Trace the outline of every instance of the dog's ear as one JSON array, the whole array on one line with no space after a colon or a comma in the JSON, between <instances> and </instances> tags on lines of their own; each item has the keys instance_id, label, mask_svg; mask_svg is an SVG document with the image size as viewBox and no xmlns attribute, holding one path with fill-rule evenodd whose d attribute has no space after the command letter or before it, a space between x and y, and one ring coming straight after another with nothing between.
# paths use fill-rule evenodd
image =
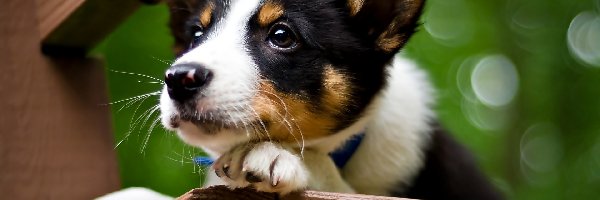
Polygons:
<instances>
[{"instance_id":1,"label":"dog's ear","mask_svg":"<svg viewBox=\"0 0 600 200\"><path fill-rule=\"evenodd\" d=\"M408 40L419 24L418 21L424 6L425 0L345 0L349 15L354 27L362 35L374 43L375 48L385 53L396 53Z\"/></svg>"},{"instance_id":2,"label":"dog's ear","mask_svg":"<svg viewBox=\"0 0 600 200\"><path fill-rule=\"evenodd\" d=\"M187 48L190 41L189 37L186 30L186 24L190 18L193 14L195 9L199 4L201 0L166 0L170 13L170 19L169 24L171 32L175 39L174 50L177 56L181 55Z\"/></svg>"}]
</instances>

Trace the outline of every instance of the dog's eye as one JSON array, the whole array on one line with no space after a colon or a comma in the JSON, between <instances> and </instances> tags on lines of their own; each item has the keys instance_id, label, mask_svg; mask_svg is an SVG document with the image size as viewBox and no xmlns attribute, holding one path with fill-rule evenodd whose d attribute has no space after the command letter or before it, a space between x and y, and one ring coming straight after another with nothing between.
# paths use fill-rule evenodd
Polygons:
<instances>
[{"instance_id":1,"label":"dog's eye","mask_svg":"<svg viewBox=\"0 0 600 200\"><path fill-rule=\"evenodd\" d=\"M200 42L201 38L204 34L204 28L199 25L193 25L190 32L191 34L192 40L190 46L190 48L196 47Z\"/></svg>"},{"instance_id":2,"label":"dog's eye","mask_svg":"<svg viewBox=\"0 0 600 200\"><path fill-rule=\"evenodd\" d=\"M275 25L271 28L271 29L267 38L267 41L272 47L284 49L289 49L294 48L297 44L297 38L295 34L291 29L290 27L284 24L280 23Z\"/></svg>"}]
</instances>

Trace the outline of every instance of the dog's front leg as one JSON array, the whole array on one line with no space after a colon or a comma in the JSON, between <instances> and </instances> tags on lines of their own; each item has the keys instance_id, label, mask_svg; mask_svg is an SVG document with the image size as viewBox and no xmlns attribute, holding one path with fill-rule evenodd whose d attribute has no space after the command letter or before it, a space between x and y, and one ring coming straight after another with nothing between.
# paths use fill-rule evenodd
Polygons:
<instances>
[{"instance_id":1,"label":"dog's front leg","mask_svg":"<svg viewBox=\"0 0 600 200\"><path fill-rule=\"evenodd\" d=\"M346 192L354 192L342 179L337 169L329 157L325 154L308 150L304 151L302 155L295 149L278 143L270 142L259 142L240 145L223 155L214 163L213 168L218 176L232 188L245 187L252 186L259 191L268 192L273 192L284 195L293 191L308 189L312 189L325 191Z\"/></svg>"}]
</instances>

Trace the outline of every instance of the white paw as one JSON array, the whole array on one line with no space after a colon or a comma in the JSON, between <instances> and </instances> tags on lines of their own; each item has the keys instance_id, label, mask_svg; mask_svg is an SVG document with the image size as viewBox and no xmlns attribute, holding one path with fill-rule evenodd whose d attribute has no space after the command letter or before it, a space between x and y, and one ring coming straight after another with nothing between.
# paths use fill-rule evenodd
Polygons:
<instances>
[{"instance_id":1,"label":"white paw","mask_svg":"<svg viewBox=\"0 0 600 200\"><path fill-rule=\"evenodd\" d=\"M275 192L284 195L293 191L305 189L308 184L308 178L309 174L300 157L296 155L292 149L288 149L279 144L270 142L261 142L257 143L251 143L237 146L219 158L213 165L216 174L232 188L241 188L251 186L259 191L266 192Z\"/></svg>"}]
</instances>

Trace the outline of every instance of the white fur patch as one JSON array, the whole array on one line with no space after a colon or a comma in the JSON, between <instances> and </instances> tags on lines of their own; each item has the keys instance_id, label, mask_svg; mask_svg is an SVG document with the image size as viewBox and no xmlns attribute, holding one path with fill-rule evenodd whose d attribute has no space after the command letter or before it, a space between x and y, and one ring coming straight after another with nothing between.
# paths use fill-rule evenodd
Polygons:
<instances>
[{"instance_id":1,"label":"white fur patch","mask_svg":"<svg viewBox=\"0 0 600 200\"><path fill-rule=\"evenodd\" d=\"M174 198L156 192L145 188L139 188L135 187L133 188L129 188L125 189L96 198L95 200L171 200Z\"/></svg>"},{"instance_id":2,"label":"white fur patch","mask_svg":"<svg viewBox=\"0 0 600 200\"><path fill-rule=\"evenodd\" d=\"M251 185L259 191L270 192L275 192L281 194L286 194L298 190L305 189L308 185L308 180L310 175L301 159L296 155L292 149L288 149L280 144L269 142L262 142L255 144L243 144L232 149L233 150L223 155L215 162L214 167L229 187L236 188L246 187ZM262 180L254 183L248 182L247 177L250 174ZM227 172L223 172L226 171L222 168L227 168Z\"/></svg>"},{"instance_id":3,"label":"white fur patch","mask_svg":"<svg viewBox=\"0 0 600 200\"><path fill-rule=\"evenodd\" d=\"M213 117L211 112L223 113L232 126L243 128L248 119L257 117L250 107L250 97L254 96L259 78L257 66L250 55L245 43L248 23L251 17L260 5L260 0L231 0L230 9L226 17L215 24L215 30L210 32L205 42L176 60L173 65L193 63L201 65L212 71L213 77L207 88L201 91L202 98L198 99L196 109L200 117L209 118ZM246 134L242 129L223 131L227 133L214 133L209 136L189 122L182 122L176 130L178 134L186 143L203 148L215 156L227 150L235 144L247 139ZM161 101L161 114L162 122L165 127L170 127L171 118L179 114L165 89L162 94ZM236 130L238 133L231 132Z\"/></svg>"},{"instance_id":4,"label":"white fur patch","mask_svg":"<svg viewBox=\"0 0 600 200\"><path fill-rule=\"evenodd\" d=\"M379 195L390 195L389 191L398 191L400 184L409 185L422 167L424 158L424 148L429 139L430 131L430 121L434 115L430 107L434 99L432 96L433 90L428 81L425 73L417 68L415 64L399 57L394 60L389 72L388 87L378 95L367 112L370 119L366 127L366 134L361 144L343 170L342 174L348 183L359 193Z\"/></svg>"}]
</instances>

